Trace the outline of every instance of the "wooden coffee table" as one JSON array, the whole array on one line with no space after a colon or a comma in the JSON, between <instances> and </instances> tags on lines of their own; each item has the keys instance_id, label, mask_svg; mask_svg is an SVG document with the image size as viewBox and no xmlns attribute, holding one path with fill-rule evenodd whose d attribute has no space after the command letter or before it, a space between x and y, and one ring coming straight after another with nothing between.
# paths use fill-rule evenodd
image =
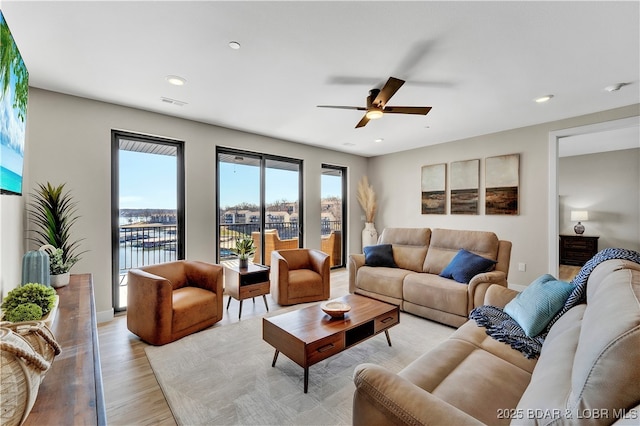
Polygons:
<instances>
[{"instance_id":1,"label":"wooden coffee table","mask_svg":"<svg viewBox=\"0 0 640 426\"><path fill-rule=\"evenodd\" d=\"M332 318L321 310L320 304L267 318L263 318L263 339L275 348L275 352L272 364L274 368L280 351L297 364L304 368L304 392L307 394L309 367L373 336L384 331L389 345L391 345L388 329L399 323L399 307L359 295L348 295L334 300L348 303L352 309L342 318Z\"/></svg>"}]
</instances>

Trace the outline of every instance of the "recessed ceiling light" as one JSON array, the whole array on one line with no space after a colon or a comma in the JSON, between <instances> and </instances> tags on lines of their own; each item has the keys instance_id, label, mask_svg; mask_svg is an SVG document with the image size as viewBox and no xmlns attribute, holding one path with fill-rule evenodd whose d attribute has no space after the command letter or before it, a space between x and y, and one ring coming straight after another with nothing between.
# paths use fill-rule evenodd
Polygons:
<instances>
[{"instance_id":1,"label":"recessed ceiling light","mask_svg":"<svg viewBox=\"0 0 640 426\"><path fill-rule=\"evenodd\" d=\"M536 99L535 98L535 102L539 103L543 103L548 101L554 97L554 95L547 95L540 97Z\"/></svg>"},{"instance_id":2,"label":"recessed ceiling light","mask_svg":"<svg viewBox=\"0 0 640 426\"><path fill-rule=\"evenodd\" d=\"M179 76L172 75L168 75L166 78L166 79L169 83L173 85L180 86L184 85L186 83L186 79L183 78Z\"/></svg>"},{"instance_id":3,"label":"recessed ceiling light","mask_svg":"<svg viewBox=\"0 0 640 426\"><path fill-rule=\"evenodd\" d=\"M236 50L240 49L241 46L239 42L233 41L232 41L228 44L230 48Z\"/></svg>"},{"instance_id":4,"label":"recessed ceiling light","mask_svg":"<svg viewBox=\"0 0 640 426\"><path fill-rule=\"evenodd\" d=\"M379 143L383 142L385 140L382 138L378 138L374 140L374 142Z\"/></svg>"}]
</instances>

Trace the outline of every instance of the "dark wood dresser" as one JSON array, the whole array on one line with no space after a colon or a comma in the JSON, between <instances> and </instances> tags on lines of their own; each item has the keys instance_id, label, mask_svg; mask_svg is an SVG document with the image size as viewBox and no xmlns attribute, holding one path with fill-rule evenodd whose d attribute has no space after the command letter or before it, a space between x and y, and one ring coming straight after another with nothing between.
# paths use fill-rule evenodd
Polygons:
<instances>
[{"instance_id":1,"label":"dark wood dresser","mask_svg":"<svg viewBox=\"0 0 640 426\"><path fill-rule=\"evenodd\" d=\"M559 246L560 256L559 263L566 265L582 266L598 252L598 242L599 236L564 235L560 235L560 248Z\"/></svg>"},{"instance_id":2,"label":"dark wood dresser","mask_svg":"<svg viewBox=\"0 0 640 426\"><path fill-rule=\"evenodd\" d=\"M98 342L98 337L92 278L91 274L72 274L69 285L56 290L59 296L58 311L51 330L62 349L61 355L56 356L39 389L36 401L24 425L107 425Z\"/></svg>"}]
</instances>

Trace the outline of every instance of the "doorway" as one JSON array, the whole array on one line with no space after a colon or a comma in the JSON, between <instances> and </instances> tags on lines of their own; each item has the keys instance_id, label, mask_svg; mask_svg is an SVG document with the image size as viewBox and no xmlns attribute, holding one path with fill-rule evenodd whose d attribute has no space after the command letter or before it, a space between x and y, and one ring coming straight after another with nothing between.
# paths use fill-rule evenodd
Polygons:
<instances>
[{"instance_id":1,"label":"doorway","mask_svg":"<svg viewBox=\"0 0 640 426\"><path fill-rule=\"evenodd\" d=\"M346 167L323 164L321 171L321 250L330 256L330 264L331 268L336 268L345 266L344 253L346 230L346 223L344 219L346 218Z\"/></svg>"},{"instance_id":2,"label":"doorway","mask_svg":"<svg viewBox=\"0 0 640 426\"><path fill-rule=\"evenodd\" d=\"M185 254L184 189L183 142L117 131L112 131L112 283L114 311L122 311L126 309L127 297L127 273L129 269L160 263L183 259Z\"/></svg>"},{"instance_id":3,"label":"doorway","mask_svg":"<svg viewBox=\"0 0 640 426\"><path fill-rule=\"evenodd\" d=\"M256 264L270 265L272 250L296 248L300 247L303 236L302 169L302 160L227 148L217 147L217 165L218 177L216 181L218 213L217 218L218 262L237 262L237 255L232 251L238 239L248 238L253 240L256 250L250 261Z\"/></svg>"},{"instance_id":4,"label":"doorway","mask_svg":"<svg viewBox=\"0 0 640 426\"><path fill-rule=\"evenodd\" d=\"M548 260L548 270L555 276L559 276L559 261L560 261L558 240L560 232L560 202L558 169L560 146L564 139L577 136L610 131L632 127L636 127L640 126L640 117L636 116L606 122L549 132L549 198L548 202L549 206L549 215L548 219L549 227L548 243L549 243L548 251L549 255Z\"/></svg>"}]
</instances>

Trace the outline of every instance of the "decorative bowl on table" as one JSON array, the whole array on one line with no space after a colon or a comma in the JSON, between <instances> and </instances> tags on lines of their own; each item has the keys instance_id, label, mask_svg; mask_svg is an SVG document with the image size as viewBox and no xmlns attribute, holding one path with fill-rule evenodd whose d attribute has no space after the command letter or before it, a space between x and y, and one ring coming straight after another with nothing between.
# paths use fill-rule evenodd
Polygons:
<instances>
[{"instance_id":1,"label":"decorative bowl on table","mask_svg":"<svg viewBox=\"0 0 640 426\"><path fill-rule=\"evenodd\" d=\"M346 312L350 311L351 306L345 303L336 301L329 301L321 304L321 309L327 314L334 318L339 318L343 317Z\"/></svg>"}]
</instances>

